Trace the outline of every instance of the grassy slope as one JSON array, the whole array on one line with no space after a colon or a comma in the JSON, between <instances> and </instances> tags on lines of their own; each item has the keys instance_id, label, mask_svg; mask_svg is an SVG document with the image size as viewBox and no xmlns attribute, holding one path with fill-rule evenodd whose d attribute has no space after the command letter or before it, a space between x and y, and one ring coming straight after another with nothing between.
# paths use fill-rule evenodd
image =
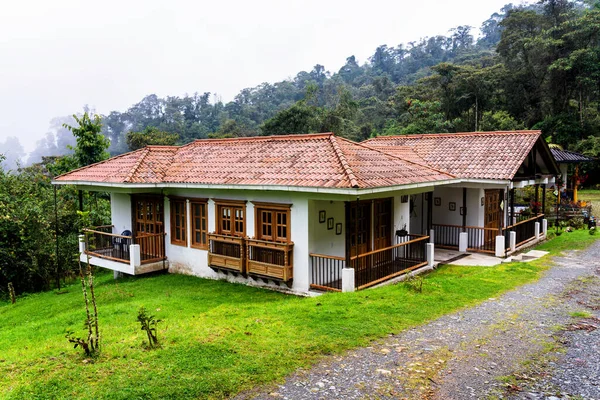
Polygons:
<instances>
[{"instance_id":1,"label":"grassy slope","mask_svg":"<svg viewBox=\"0 0 600 400\"><path fill-rule=\"evenodd\" d=\"M548 260L538 262L506 264L492 268L445 266L426 276L423 293L417 293L402 284L347 294L329 294L314 298L300 298L243 286L179 275L163 275L114 281L109 273L99 274L97 287L103 350L97 361L88 362L65 341L64 334L66 328L82 330L83 313L80 288L75 284L69 287L67 294L41 293L22 298L14 305L0 303L0 398L155 398L224 397L259 384L281 379L299 367L310 365L321 356L358 346L497 295L502 292L538 278ZM144 335L136 321L137 309L143 305L164 321L158 326L163 349L148 351L142 347ZM540 247L556 252L568 248L582 248L594 238L584 230L563 235Z\"/></svg>"}]
</instances>

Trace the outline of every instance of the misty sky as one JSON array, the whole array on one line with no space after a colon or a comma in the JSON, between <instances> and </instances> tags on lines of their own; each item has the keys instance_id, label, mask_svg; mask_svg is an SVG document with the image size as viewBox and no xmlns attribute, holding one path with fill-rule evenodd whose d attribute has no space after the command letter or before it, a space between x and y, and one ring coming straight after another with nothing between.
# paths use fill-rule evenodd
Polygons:
<instances>
[{"instance_id":1,"label":"misty sky","mask_svg":"<svg viewBox=\"0 0 600 400\"><path fill-rule=\"evenodd\" d=\"M301 70L310 71L317 62L330 71L337 71L345 62L346 56L355 55L361 64L382 44L393 46L437 34L446 35L450 29L459 25L472 25L476 34L481 23L510 0L394 1L303 0L203 1L109 0L97 1L69 0L3 1L0 10L0 143L10 136L17 136L27 151L32 151L36 141L46 133L51 118L81 111L84 104L88 104L98 112L123 111L147 94L155 93L160 96L210 91L218 93L225 102L231 100L240 89L292 77Z\"/></svg>"}]
</instances>

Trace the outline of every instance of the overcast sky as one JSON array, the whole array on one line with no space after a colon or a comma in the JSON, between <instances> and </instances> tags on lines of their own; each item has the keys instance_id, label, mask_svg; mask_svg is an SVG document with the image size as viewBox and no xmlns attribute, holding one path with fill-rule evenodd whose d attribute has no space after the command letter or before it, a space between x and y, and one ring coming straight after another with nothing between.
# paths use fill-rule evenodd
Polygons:
<instances>
[{"instance_id":1,"label":"overcast sky","mask_svg":"<svg viewBox=\"0 0 600 400\"><path fill-rule=\"evenodd\" d=\"M450 29L459 25L472 25L477 33L481 23L510 0L392 1L304 0L203 1L111 0L95 1L73 0L28 0L17 1L1 0L0 17L0 143L8 136L17 136L27 151L33 150L36 141L47 133L50 118L80 112L85 103L105 114L113 110L123 111L147 94L155 93L160 96L209 91L220 95L223 101L230 101L239 90L266 82L274 82L293 76L301 70L309 71L317 62L330 71L337 71L352 54L362 63L383 43L391 46L439 34L446 35Z\"/></svg>"}]
</instances>

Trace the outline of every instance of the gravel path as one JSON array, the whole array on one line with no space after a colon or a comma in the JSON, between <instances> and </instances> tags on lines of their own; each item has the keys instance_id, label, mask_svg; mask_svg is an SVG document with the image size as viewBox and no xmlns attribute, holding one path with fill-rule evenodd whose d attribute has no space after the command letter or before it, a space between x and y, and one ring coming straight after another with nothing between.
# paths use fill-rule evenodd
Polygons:
<instances>
[{"instance_id":1,"label":"gravel path","mask_svg":"<svg viewBox=\"0 0 600 400\"><path fill-rule=\"evenodd\" d=\"M600 295L600 240L587 249L554 259L554 265L540 280L469 309L445 316L426 325L408 330L367 347L349 352L344 355L328 357L308 371L301 370L287 378L284 384L242 394L239 399L398 399L470 399L493 398L542 399L570 398L600 399L600 328Z\"/></svg>"}]
</instances>

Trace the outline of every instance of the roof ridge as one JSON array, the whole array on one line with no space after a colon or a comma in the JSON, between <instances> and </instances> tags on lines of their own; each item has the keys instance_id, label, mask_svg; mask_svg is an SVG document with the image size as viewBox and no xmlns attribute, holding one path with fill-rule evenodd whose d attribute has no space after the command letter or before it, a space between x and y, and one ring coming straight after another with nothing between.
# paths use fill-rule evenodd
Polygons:
<instances>
[{"instance_id":1,"label":"roof ridge","mask_svg":"<svg viewBox=\"0 0 600 400\"><path fill-rule=\"evenodd\" d=\"M115 159L124 157L143 150L144 148L134 150L114 156L110 157L107 159L94 163L74 169L59 175L53 178L53 180L55 180L65 175L66 175L98 165L111 161Z\"/></svg>"},{"instance_id":2,"label":"roof ridge","mask_svg":"<svg viewBox=\"0 0 600 400\"><path fill-rule=\"evenodd\" d=\"M447 172L434 168L430 165L418 163L411 160L405 159L400 157L378 149L369 146L362 143L358 143L342 138L348 142L368 149L374 151L378 152L390 157L409 163L422 167L424 167L436 172L440 173L456 178L456 176ZM422 158L411 146L406 146L411 148L409 149L414 152L418 157Z\"/></svg>"},{"instance_id":3,"label":"roof ridge","mask_svg":"<svg viewBox=\"0 0 600 400\"><path fill-rule=\"evenodd\" d=\"M143 148L144 152L140 158L137 161L131 170L131 171L125 179L125 182L129 182L130 180L137 171L141 165L143 161L150 152L150 150L147 146Z\"/></svg>"},{"instance_id":4,"label":"roof ridge","mask_svg":"<svg viewBox=\"0 0 600 400\"><path fill-rule=\"evenodd\" d=\"M393 135L383 135L367 139L361 143L373 141L379 139L386 139L409 138L416 138L437 136L437 137L460 136L491 135L490 134L502 135L515 134L534 134L538 135L541 134L541 130L509 130L507 131L476 131L472 132L440 133L407 134Z\"/></svg>"},{"instance_id":5,"label":"roof ridge","mask_svg":"<svg viewBox=\"0 0 600 400\"><path fill-rule=\"evenodd\" d=\"M332 132L326 132L322 133L296 134L261 136L236 137L230 138L217 138L197 139L190 143L207 143L226 142L249 141L259 141L278 140L295 139L293 140L312 139L317 138L328 137L332 135Z\"/></svg>"},{"instance_id":6,"label":"roof ridge","mask_svg":"<svg viewBox=\"0 0 600 400\"><path fill-rule=\"evenodd\" d=\"M329 135L330 142L338 159L342 166L345 172L348 177L353 188L358 188L359 186L358 181L355 175L347 161L343 152L337 142L337 137L333 134Z\"/></svg>"}]
</instances>

